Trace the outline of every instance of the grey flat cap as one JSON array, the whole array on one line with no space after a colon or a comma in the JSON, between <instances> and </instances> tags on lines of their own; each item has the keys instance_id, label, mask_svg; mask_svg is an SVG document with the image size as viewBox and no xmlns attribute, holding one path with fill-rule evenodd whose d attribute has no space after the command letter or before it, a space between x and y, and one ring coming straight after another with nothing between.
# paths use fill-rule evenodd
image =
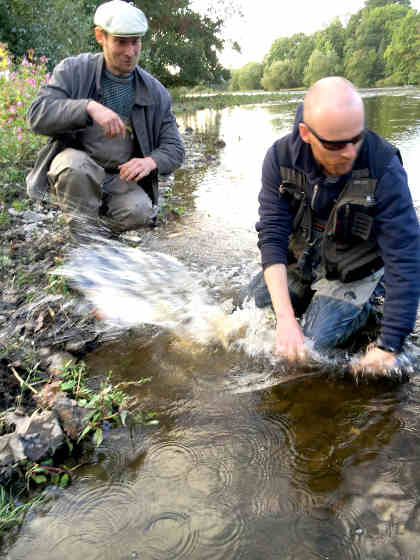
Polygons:
<instances>
[{"instance_id":1,"label":"grey flat cap","mask_svg":"<svg viewBox=\"0 0 420 560\"><path fill-rule=\"evenodd\" d=\"M112 0L99 6L95 13L94 20L94 24L98 26L110 34L118 37L143 36L146 32L148 28L147 19L143 12L132 4L121 0Z\"/></svg>"}]
</instances>

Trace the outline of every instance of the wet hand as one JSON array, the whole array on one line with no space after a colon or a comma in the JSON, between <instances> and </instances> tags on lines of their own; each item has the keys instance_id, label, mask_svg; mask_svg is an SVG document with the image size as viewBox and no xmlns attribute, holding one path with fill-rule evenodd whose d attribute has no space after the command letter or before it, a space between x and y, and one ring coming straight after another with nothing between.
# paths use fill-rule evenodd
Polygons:
<instances>
[{"instance_id":1,"label":"wet hand","mask_svg":"<svg viewBox=\"0 0 420 560\"><path fill-rule=\"evenodd\" d=\"M381 349L373 345L368 348L364 356L352 366L354 372L357 373L363 370L370 372L379 373L384 370L391 369L396 366L397 358L395 354Z\"/></svg>"},{"instance_id":2,"label":"wet hand","mask_svg":"<svg viewBox=\"0 0 420 560\"><path fill-rule=\"evenodd\" d=\"M305 360L307 356L307 352L304 345L305 340L301 329L298 323L294 317L277 319L275 351L276 356L285 358L291 361L301 361Z\"/></svg>"},{"instance_id":3,"label":"wet hand","mask_svg":"<svg viewBox=\"0 0 420 560\"><path fill-rule=\"evenodd\" d=\"M118 114L101 104L95 101L89 101L87 107L87 111L90 117L103 128L105 136L112 138L119 136L125 137L126 127Z\"/></svg>"},{"instance_id":4,"label":"wet hand","mask_svg":"<svg viewBox=\"0 0 420 560\"><path fill-rule=\"evenodd\" d=\"M119 166L120 174L120 179L128 181L138 181L149 174L152 170L156 169L157 165L151 156L143 158L133 158L127 162Z\"/></svg>"}]
</instances>

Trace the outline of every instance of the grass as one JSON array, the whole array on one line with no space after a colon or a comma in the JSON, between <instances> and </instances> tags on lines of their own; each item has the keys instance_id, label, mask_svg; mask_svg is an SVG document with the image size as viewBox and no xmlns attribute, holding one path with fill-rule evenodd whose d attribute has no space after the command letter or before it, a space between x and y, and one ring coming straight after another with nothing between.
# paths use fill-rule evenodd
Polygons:
<instances>
[{"instance_id":1,"label":"grass","mask_svg":"<svg viewBox=\"0 0 420 560\"><path fill-rule=\"evenodd\" d=\"M5 488L0 484L0 536L4 534L11 529L19 526L23 521L26 513L31 507L40 503L44 500L42 496L38 496L31 500L23 504L17 505L11 494L7 492Z\"/></svg>"}]
</instances>

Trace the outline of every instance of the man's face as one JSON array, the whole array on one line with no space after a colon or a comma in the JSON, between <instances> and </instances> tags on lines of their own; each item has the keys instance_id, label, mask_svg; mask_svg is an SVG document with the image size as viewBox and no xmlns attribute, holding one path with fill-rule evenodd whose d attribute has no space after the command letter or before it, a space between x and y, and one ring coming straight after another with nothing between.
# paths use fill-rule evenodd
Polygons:
<instances>
[{"instance_id":1,"label":"man's face","mask_svg":"<svg viewBox=\"0 0 420 560\"><path fill-rule=\"evenodd\" d=\"M313 119L314 123L309 123L312 132L305 123L299 123L300 134L303 141L310 144L314 158L322 168L325 175L342 175L351 171L361 146L362 142L362 138L356 143L349 142L342 145L341 149L337 150L332 150L328 149L328 144L324 145L317 136L332 142L347 139L356 139L364 131L364 116L362 111L358 111L339 118L317 118Z\"/></svg>"},{"instance_id":2,"label":"man's face","mask_svg":"<svg viewBox=\"0 0 420 560\"><path fill-rule=\"evenodd\" d=\"M117 37L105 33L96 27L95 34L98 43L102 46L107 69L114 74L122 76L128 76L134 69L138 61L141 49L141 39L138 37Z\"/></svg>"}]
</instances>

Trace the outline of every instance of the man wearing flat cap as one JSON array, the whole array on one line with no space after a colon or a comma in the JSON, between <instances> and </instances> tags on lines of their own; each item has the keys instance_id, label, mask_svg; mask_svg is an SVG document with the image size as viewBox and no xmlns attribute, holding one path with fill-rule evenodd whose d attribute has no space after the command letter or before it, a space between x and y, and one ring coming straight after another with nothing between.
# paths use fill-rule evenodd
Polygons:
<instances>
[{"instance_id":1,"label":"man wearing flat cap","mask_svg":"<svg viewBox=\"0 0 420 560\"><path fill-rule=\"evenodd\" d=\"M43 86L31 106L28 115L31 127L37 133L49 136L50 140L40 151L34 168L27 177L28 194L33 198L43 199L49 189L52 197L67 214L72 235L79 240L88 239L89 231L106 231L121 232L153 223L158 203L158 174L169 174L182 164L184 149L171 108L170 95L160 82L137 65L141 49L141 37L148 31L147 19L141 10L122 0L112 0L98 6L94 18L96 40L102 48L102 53L96 54L87 53L65 59L56 66L48 84Z\"/></svg>"}]
</instances>

